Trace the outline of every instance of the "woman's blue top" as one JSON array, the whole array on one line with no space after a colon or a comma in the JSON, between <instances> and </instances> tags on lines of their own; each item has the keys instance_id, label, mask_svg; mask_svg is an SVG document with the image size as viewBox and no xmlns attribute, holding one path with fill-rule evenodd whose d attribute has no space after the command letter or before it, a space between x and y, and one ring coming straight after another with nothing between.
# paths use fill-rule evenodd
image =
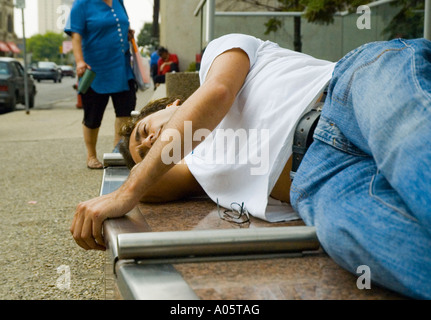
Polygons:
<instances>
[{"instance_id":1,"label":"woman's blue top","mask_svg":"<svg viewBox=\"0 0 431 320\"><path fill-rule=\"evenodd\" d=\"M91 86L95 92L104 94L120 92L129 90L128 80L135 78L131 66L128 38L129 22L128 17L120 0L114 0L111 8L102 0L75 0L72 7L71 13L64 31L68 34L77 33L81 35L84 60L96 74L96 76Z\"/></svg>"}]
</instances>

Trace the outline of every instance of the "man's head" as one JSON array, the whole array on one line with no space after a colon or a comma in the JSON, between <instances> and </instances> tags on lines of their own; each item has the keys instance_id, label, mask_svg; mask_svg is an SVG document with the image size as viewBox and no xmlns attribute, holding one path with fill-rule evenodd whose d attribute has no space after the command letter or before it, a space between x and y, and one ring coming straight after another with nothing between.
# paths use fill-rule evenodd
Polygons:
<instances>
[{"instance_id":1,"label":"man's head","mask_svg":"<svg viewBox=\"0 0 431 320\"><path fill-rule=\"evenodd\" d=\"M167 49L163 47L160 47L158 50L158 54L162 59L162 60L166 61L168 59L169 55L169 53Z\"/></svg>"},{"instance_id":2,"label":"man's head","mask_svg":"<svg viewBox=\"0 0 431 320\"><path fill-rule=\"evenodd\" d=\"M177 98L164 98L149 102L141 111L139 115L123 126L120 133L123 138L119 147L120 151L124 158L127 166L130 170L137 162L141 162L151 147L160 135L164 127L181 104L181 101Z\"/></svg>"}]
</instances>

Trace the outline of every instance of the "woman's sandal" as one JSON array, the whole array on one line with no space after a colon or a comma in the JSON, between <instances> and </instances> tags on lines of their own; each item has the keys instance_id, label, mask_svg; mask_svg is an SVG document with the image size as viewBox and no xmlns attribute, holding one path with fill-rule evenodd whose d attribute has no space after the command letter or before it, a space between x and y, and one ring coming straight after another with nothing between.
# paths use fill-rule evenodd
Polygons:
<instances>
[{"instance_id":1,"label":"woman's sandal","mask_svg":"<svg viewBox=\"0 0 431 320\"><path fill-rule=\"evenodd\" d=\"M102 163L96 158L91 158L91 159L87 161L87 167L90 169L103 169L104 167Z\"/></svg>"}]
</instances>

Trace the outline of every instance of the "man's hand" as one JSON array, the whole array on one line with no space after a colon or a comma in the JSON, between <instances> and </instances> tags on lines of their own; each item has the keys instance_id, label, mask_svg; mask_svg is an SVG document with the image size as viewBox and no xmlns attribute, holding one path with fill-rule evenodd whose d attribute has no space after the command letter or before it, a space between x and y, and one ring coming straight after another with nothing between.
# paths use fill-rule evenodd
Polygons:
<instances>
[{"instance_id":1,"label":"man's hand","mask_svg":"<svg viewBox=\"0 0 431 320\"><path fill-rule=\"evenodd\" d=\"M78 205L75 214L70 230L74 238L78 245L87 250L91 249L102 250L106 249L102 233L103 222L109 218L118 218L123 216L133 209L135 202L122 196L119 192L113 192L113 193L89 200Z\"/></svg>"}]
</instances>

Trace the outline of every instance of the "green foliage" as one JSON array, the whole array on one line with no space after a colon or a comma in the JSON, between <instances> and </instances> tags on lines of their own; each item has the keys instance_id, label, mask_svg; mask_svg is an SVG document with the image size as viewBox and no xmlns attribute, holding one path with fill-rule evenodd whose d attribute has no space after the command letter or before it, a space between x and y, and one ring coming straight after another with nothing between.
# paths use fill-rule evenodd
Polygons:
<instances>
[{"instance_id":1,"label":"green foliage","mask_svg":"<svg viewBox=\"0 0 431 320\"><path fill-rule=\"evenodd\" d=\"M265 24L266 30L264 34L267 35L271 33L272 32L276 32L282 26L282 22L280 19L274 18L270 18Z\"/></svg>"},{"instance_id":2,"label":"green foliage","mask_svg":"<svg viewBox=\"0 0 431 320\"><path fill-rule=\"evenodd\" d=\"M334 19L334 13L344 11L356 12L356 8L362 5L367 4L371 2L370 0L353 0L349 1L343 0L300 0L301 4L305 7L305 17L309 22L321 24L328 24L333 23Z\"/></svg>"},{"instance_id":3,"label":"green foliage","mask_svg":"<svg viewBox=\"0 0 431 320\"><path fill-rule=\"evenodd\" d=\"M137 42L138 46L143 46L141 47L148 46L157 47L159 43L158 39L153 37L152 34L152 23L145 23L139 34L137 38Z\"/></svg>"},{"instance_id":4,"label":"green foliage","mask_svg":"<svg viewBox=\"0 0 431 320\"><path fill-rule=\"evenodd\" d=\"M304 6L300 0L278 0L279 4L279 11L303 11L305 7Z\"/></svg>"},{"instance_id":5,"label":"green foliage","mask_svg":"<svg viewBox=\"0 0 431 320\"><path fill-rule=\"evenodd\" d=\"M278 0L277 6L269 6L258 0L241 0L244 2L265 8L270 11L293 11L304 12L303 17L309 22L319 24L330 24L334 22L334 13L339 12L348 11L353 13L361 5L366 5L374 1L370 0ZM388 35L388 40L396 37L413 38L423 37L424 14L423 16L424 0L399 0L391 3L391 5L401 7L400 11L393 19L383 33ZM265 34L277 31L282 25L282 20L278 18L272 18L265 23L266 30Z\"/></svg>"},{"instance_id":6,"label":"green foliage","mask_svg":"<svg viewBox=\"0 0 431 320\"><path fill-rule=\"evenodd\" d=\"M62 44L66 37L61 33L48 32L44 35L38 34L33 36L27 40L27 48L28 52L33 54L32 59L35 61L51 61L59 63L61 58L60 55L60 48Z\"/></svg>"},{"instance_id":7,"label":"green foliage","mask_svg":"<svg viewBox=\"0 0 431 320\"><path fill-rule=\"evenodd\" d=\"M192 62L191 64L190 62L188 69L187 68L186 72L195 72L197 70L196 66L196 62Z\"/></svg>"},{"instance_id":8,"label":"green foliage","mask_svg":"<svg viewBox=\"0 0 431 320\"><path fill-rule=\"evenodd\" d=\"M393 19L387 27L382 33L386 34L390 40L391 39L400 37L410 39L416 38L423 37L424 19L424 13L421 11L424 10L424 0L399 0L394 3L394 5L402 6L400 11Z\"/></svg>"},{"instance_id":9,"label":"green foliage","mask_svg":"<svg viewBox=\"0 0 431 320\"><path fill-rule=\"evenodd\" d=\"M304 12L304 16L308 22L319 24L329 24L334 22L334 13L342 11L349 11L354 12L358 6L369 3L371 0L352 0L348 1L344 0L278 0L278 6L274 7L266 6L258 1L254 1L253 3L258 6L263 6L272 11L289 11ZM266 30L264 34L268 34L272 32L276 32L282 25L281 19L277 18L272 18L265 23ZM250 1L246 0L244 1L250 3Z\"/></svg>"}]
</instances>

